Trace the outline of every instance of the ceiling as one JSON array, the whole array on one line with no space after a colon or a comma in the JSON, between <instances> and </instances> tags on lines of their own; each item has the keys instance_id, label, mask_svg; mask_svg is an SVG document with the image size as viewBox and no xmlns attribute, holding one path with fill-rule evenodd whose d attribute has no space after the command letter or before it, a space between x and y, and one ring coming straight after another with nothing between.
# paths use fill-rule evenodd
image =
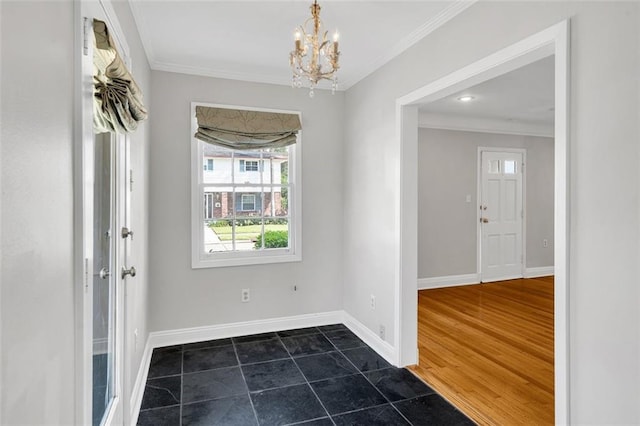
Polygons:
<instances>
[{"instance_id":1,"label":"ceiling","mask_svg":"<svg viewBox=\"0 0 640 426\"><path fill-rule=\"evenodd\" d=\"M552 126L554 119L554 56L550 56L535 62L436 101L420 106L419 111L424 114L437 114L447 116L458 116L497 120L502 120ZM475 98L469 102L462 102L457 99L463 95L469 95Z\"/></svg>"},{"instance_id":2,"label":"ceiling","mask_svg":"<svg viewBox=\"0 0 640 426\"><path fill-rule=\"evenodd\" d=\"M152 69L250 81L290 85L292 76L287 57L293 46L293 30L310 17L311 0L265 1L171 0L129 0L146 53ZM340 34L341 68L338 72L339 90L347 89L471 5L476 0L408 1L367 1L321 0L321 18L330 34L337 29ZM329 84L319 86L329 88Z\"/></svg>"}]
</instances>

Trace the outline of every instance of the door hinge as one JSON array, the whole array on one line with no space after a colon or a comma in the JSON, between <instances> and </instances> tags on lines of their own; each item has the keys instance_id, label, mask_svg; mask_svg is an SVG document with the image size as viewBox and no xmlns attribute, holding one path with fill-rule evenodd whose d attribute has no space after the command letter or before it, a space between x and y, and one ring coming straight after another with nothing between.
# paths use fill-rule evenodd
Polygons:
<instances>
[{"instance_id":1,"label":"door hinge","mask_svg":"<svg viewBox=\"0 0 640 426\"><path fill-rule=\"evenodd\" d=\"M88 258L85 258L84 261L84 285L85 293L88 292L89 284Z\"/></svg>"},{"instance_id":2,"label":"door hinge","mask_svg":"<svg viewBox=\"0 0 640 426\"><path fill-rule=\"evenodd\" d=\"M90 23L89 18L85 17L84 19L83 17L83 56L87 56L89 52L89 31Z\"/></svg>"}]
</instances>

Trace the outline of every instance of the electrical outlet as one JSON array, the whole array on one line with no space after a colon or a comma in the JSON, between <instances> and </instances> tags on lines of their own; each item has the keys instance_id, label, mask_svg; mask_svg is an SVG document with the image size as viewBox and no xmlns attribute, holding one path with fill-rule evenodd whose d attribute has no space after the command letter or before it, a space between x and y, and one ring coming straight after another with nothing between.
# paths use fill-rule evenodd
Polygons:
<instances>
[{"instance_id":1,"label":"electrical outlet","mask_svg":"<svg viewBox=\"0 0 640 426\"><path fill-rule=\"evenodd\" d=\"M242 289L241 297L241 301L244 303L249 302L250 300L250 290L248 289Z\"/></svg>"},{"instance_id":2,"label":"electrical outlet","mask_svg":"<svg viewBox=\"0 0 640 426\"><path fill-rule=\"evenodd\" d=\"M385 340L386 335L386 331L385 326L381 324L379 327L379 335L381 339Z\"/></svg>"},{"instance_id":3,"label":"electrical outlet","mask_svg":"<svg viewBox=\"0 0 640 426\"><path fill-rule=\"evenodd\" d=\"M370 298L370 305L371 309L375 310L376 306L376 300L374 295L371 295Z\"/></svg>"},{"instance_id":4,"label":"electrical outlet","mask_svg":"<svg viewBox=\"0 0 640 426\"><path fill-rule=\"evenodd\" d=\"M543 239L543 247L546 248L548 247L548 241L547 239Z\"/></svg>"}]
</instances>

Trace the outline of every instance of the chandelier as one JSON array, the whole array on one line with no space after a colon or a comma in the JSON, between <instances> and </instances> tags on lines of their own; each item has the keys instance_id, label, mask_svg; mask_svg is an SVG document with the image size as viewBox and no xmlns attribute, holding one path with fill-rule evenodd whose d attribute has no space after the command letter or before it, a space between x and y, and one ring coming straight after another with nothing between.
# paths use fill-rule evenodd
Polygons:
<instances>
[{"instance_id":1,"label":"chandelier","mask_svg":"<svg viewBox=\"0 0 640 426\"><path fill-rule=\"evenodd\" d=\"M321 6L315 1L310 7L312 16L296 29L294 34L295 42L295 48L290 54L290 63L293 72L292 87L301 88L304 80L308 80L310 89L309 96L314 97L314 89L321 79L332 80L332 94L337 88L337 78L336 73L339 68L338 31L334 33L332 41L328 39L328 31L324 31L320 17Z\"/></svg>"}]
</instances>

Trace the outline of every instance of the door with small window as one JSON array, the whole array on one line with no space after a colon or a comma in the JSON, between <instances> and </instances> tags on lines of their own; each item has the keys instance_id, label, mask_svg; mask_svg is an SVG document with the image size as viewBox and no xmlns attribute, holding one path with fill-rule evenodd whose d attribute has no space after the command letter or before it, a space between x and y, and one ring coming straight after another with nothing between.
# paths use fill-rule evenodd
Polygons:
<instances>
[{"instance_id":1,"label":"door with small window","mask_svg":"<svg viewBox=\"0 0 640 426\"><path fill-rule=\"evenodd\" d=\"M481 282L487 282L519 278L523 277L523 220L524 216L523 195L523 166L524 150L503 152L480 150L481 159L480 208L479 220L480 224L480 247Z\"/></svg>"}]
</instances>

